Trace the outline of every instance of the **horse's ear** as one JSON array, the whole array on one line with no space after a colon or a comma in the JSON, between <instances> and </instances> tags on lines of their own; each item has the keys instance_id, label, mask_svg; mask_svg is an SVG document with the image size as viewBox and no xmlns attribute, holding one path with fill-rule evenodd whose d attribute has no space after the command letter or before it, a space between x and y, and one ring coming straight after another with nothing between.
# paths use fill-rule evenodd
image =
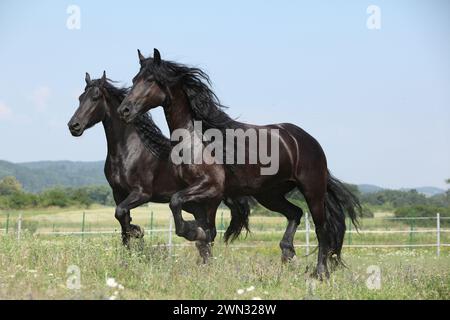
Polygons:
<instances>
[{"instance_id":1,"label":"horse's ear","mask_svg":"<svg viewBox=\"0 0 450 320\"><path fill-rule=\"evenodd\" d=\"M85 79L87 85L90 85L91 83L91 78L89 74L89 73L86 72Z\"/></svg>"},{"instance_id":2,"label":"horse's ear","mask_svg":"<svg viewBox=\"0 0 450 320\"><path fill-rule=\"evenodd\" d=\"M145 58L141 53L139 49L137 49L138 53L138 57L139 57L140 64L142 64L145 59Z\"/></svg>"},{"instance_id":3,"label":"horse's ear","mask_svg":"<svg viewBox=\"0 0 450 320\"><path fill-rule=\"evenodd\" d=\"M103 73L101 80L101 84L103 87L106 83L107 82L106 73L104 70Z\"/></svg>"},{"instance_id":4,"label":"horse's ear","mask_svg":"<svg viewBox=\"0 0 450 320\"><path fill-rule=\"evenodd\" d=\"M159 51L157 50L159 49L154 48L153 62L158 65L161 63L161 56Z\"/></svg>"}]
</instances>

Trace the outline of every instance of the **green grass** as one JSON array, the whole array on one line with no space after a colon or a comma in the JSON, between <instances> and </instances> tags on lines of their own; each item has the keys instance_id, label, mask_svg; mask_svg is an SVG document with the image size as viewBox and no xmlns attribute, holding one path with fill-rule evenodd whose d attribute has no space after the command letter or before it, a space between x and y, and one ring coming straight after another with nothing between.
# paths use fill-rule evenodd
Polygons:
<instances>
[{"instance_id":1,"label":"green grass","mask_svg":"<svg viewBox=\"0 0 450 320\"><path fill-rule=\"evenodd\" d=\"M256 297L264 299L450 299L450 251L445 247L438 259L435 255L435 250L423 249L345 249L344 256L349 268L337 270L328 281L320 282L312 279L306 271L314 267L315 255L308 258L302 257L303 249L298 250L299 258L287 265L281 265L278 246L269 245L258 248L238 248L217 243L213 249L215 258L206 266L197 264L197 253L195 247L174 247L171 256L165 246L155 247L147 240L143 248L136 245L131 251L123 249L117 236L98 236L82 240L71 236L54 238L27 235L19 241L10 236L0 237L0 299L107 299L116 293L117 299L250 299ZM367 268L373 264L381 269L381 289L371 290L365 285L368 277ZM69 276L67 269L71 264L80 267L81 289L67 289L66 283ZM105 280L111 276L124 287L123 291L108 287ZM253 286L255 290L239 295L236 290Z\"/></svg>"},{"instance_id":2,"label":"green grass","mask_svg":"<svg viewBox=\"0 0 450 320\"><path fill-rule=\"evenodd\" d=\"M13 229L19 212L10 212L10 234L0 236L0 299L107 299L113 296L119 299L250 299L256 297L264 299L450 299L450 247L441 247L441 257L436 257L436 248L358 248L344 247L343 254L348 269L340 269L333 273L329 281L319 282L308 276L315 265L316 253L304 258L306 248L297 248L298 259L287 265L281 265L278 244L287 221L281 217L250 217L251 228L254 232L226 247L218 234L213 251L214 257L208 265L199 265L197 249L186 241L174 235L173 240L175 244L189 245L172 247L171 255L165 245L168 236L166 232L146 234L143 246L135 241L132 250L125 250L120 243L119 225L114 218L114 208L104 207L95 207L88 210L74 208L31 211L22 212L24 223L37 223L37 231L34 235L25 230L19 242ZM351 234L351 244L403 244L436 243L435 233L397 234ZM362 230L410 230L409 222L364 219ZM108 235L62 236L38 234L45 231L80 231L83 211L86 211L86 230L117 230L117 233ZM168 228L170 213L166 205L151 205L154 215L153 228ZM381 288L372 290L366 286L369 266L377 266L381 272ZM133 222L148 229L150 222L149 208L142 207L132 211ZM81 289L68 289L66 282L70 275L67 271L72 264L80 269ZM111 277L124 286L123 290L108 287L105 280ZM228 226L229 216L228 210L219 210L217 221L219 227L222 211L224 226ZM305 233L298 232L295 239L296 244L305 244ZM441 243L450 243L450 233L441 233ZM5 228L6 212L0 212L0 228ZM311 234L311 243L315 246L315 236ZM350 244L348 233L344 244ZM239 289L245 289L243 294L237 294ZM304 222L301 223L300 230L304 230ZM250 287L256 287L251 291L245 291Z\"/></svg>"}]
</instances>

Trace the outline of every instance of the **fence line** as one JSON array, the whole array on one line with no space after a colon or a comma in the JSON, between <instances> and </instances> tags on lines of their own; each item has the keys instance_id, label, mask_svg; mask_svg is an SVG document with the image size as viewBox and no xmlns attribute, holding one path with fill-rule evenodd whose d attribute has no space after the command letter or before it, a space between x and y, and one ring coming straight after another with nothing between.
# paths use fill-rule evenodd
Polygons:
<instances>
[{"instance_id":1,"label":"fence line","mask_svg":"<svg viewBox=\"0 0 450 320\"><path fill-rule=\"evenodd\" d=\"M442 229L440 221L444 219L450 219L450 217L441 217L438 212L435 217L390 217L374 218L372 219L393 220L436 220L436 228L428 228L414 229L412 224L409 230L404 229L400 230L385 230L381 229L367 230L352 230L349 224L348 236L348 244L344 244L343 247L354 248L397 248L420 247L436 247L436 255L439 256L441 247L450 247L450 244L441 243L441 233L450 233L450 229ZM351 244L351 236L353 233L362 234L410 234L410 244ZM118 234L119 230L85 231L85 213L83 211L81 227L81 231L53 231L47 231L37 232L38 235L81 235L83 240L85 234ZM188 243L182 244L174 244L172 239L173 231L173 218L169 213L169 224L168 228L153 229L153 212L151 212L150 219L151 228L145 232L152 237L153 233L168 233L168 245L170 253L172 247L177 247L192 246ZM305 213L305 229L296 232L305 234L305 244L301 244L293 245L296 247L305 247L308 255L311 246L309 235L315 233L315 229L311 229L308 217L308 212ZM420 244L412 244L412 235L415 233L436 233L436 243ZM17 240L20 240L22 230L22 213L18 213L17 228L16 232ZM250 232L254 234L265 234L284 233L284 230L271 229L273 230L257 230ZM240 244L231 246L234 248L242 248L261 247L268 246L265 244ZM7 213L6 228L0 229L4 235L8 233L10 213ZM225 232L223 221L223 214L222 212L220 228L217 232L221 234ZM162 246L160 244L151 246Z\"/></svg>"},{"instance_id":2,"label":"fence line","mask_svg":"<svg viewBox=\"0 0 450 320\"><path fill-rule=\"evenodd\" d=\"M438 219L437 216L435 217L378 217L369 218L367 219L372 219L389 220L434 220ZM443 220L450 219L450 217L439 217L440 220Z\"/></svg>"},{"instance_id":3,"label":"fence line","mask_svg":"<svg viewBox=\"0 0 450 320\"><path fill-rule=\"evenodd\" d=\"M398 248L417 247L436 247L438 244L409 244L405 245L399 244L358 244L350 245L344 244L343 247L346 248L393 248L400 247ZM246 248L255 248L268 247L268 244L238 244L240 245L232 244L226 245L233 249ZM177 244L172 244L172 247L191 247L195 245L192 243L181 243ZM152 247L160 247L169 246L164 244L153 244ZM307 244L297 244L293 247L304 247L308 248ZM450 244L440 244L441 247L450 247Z\"/></svg>"},{"instance_id":4,"label":"fence line","mask_svg":"<svg viewBox=\"0 0 450 320\"><path fill-rule=\"evenodd\" d=\"M415 233L433 233L437 232L437 229L426 229L420 230L414 229L416 230L359 230L361 231L349 230L345 233L368 234L391 234L402 233L406 234ZM108 234L121 233L117 230L100 230L98 231L40 231L35 234L42 235L67 235L74 234L72 235L80 234ZM285 230L255 230L250 232L250 234L272 234L276 233L283 234ZM176 231L169 229L149 229L144 231L149 235L153 233L165 233L171 232L172 234ZM314 234L316 230L309 230L309 232L305 230L297 230L296 234L297 233L305 233ZM450 229L440 229L440 233L450 233ZM217 233L224 233L226 230L217 230ZM6 229L0 229L0 231L4 231Z\"/></svg>"}]
</instances>

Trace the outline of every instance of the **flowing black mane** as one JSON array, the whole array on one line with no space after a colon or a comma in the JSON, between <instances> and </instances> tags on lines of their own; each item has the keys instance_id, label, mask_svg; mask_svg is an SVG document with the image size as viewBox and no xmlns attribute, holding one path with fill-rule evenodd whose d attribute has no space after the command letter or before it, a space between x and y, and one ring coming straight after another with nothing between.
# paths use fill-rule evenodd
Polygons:
<instances>
[{"instance_id":1,"label":"flowing black mane","mask_svg":"<svg viewBox=\"0 0 450 320\"><path fill-rule=\"evenodd\" d=\"M171 148L170 141L161 131L154 122L150 114L148 113L138 116L132 124L136 129L143 143L149 151L159 158L164 159L168 158ZM124 87L116 87L113 80L108 79L103 86L107 91L109 95L118 101L117 108L129 92L130 88ZM92 85L99 85L99 80L94 80Z\"/></svg>"},{"instance_id":2,"label":"flowing black mane","mask_svg":"<svg viewBox=\"0 0 450 320\"><path fill-rule=\"evenodd\" d=\"M145 65L144 72L148 72L152 74L159 83L168 86L172 86L176 84L180 84L185 92L189 100L194 119L203 122L203 129L215 128L223 131L228 128L234 128L237 122L222 110L226 107L221 104L219 99L211 88L211 82L209 77L205 72L200 69L169 61L163 61L159 64L153 63L153 58L148 58L144 61Z\"/></svg>"},{"instance_id":3,"label":"flowing black mane","mask_svg":"<svg viewBox=\"0 0 450 320\"><path fill-rule=\"evenodd\" d=\"M138 133L145 146L156 156L161 159L166 159L170 156L171 146L170 140L162 134L161 130L157 127L149 113L147 113L137 117L133 122L133 124L137 130Z\"/></svg>"},{"instance_id":4,"label":"flowing black mane","mask_svg":"<svg viewBox=\"0 0 450 320\"><path fill-rule=\"evenodd\" d=\"M131 89L127 87L117 87L114 85L115 81L109 79L108 78L104 84L103 82L103 88L107 91L109 95L116 99L120 102L124 99ZM101 86L101 79L97 79L99 80L93 80L91 86L94 85Z\"/></svg>"}]
</instances>

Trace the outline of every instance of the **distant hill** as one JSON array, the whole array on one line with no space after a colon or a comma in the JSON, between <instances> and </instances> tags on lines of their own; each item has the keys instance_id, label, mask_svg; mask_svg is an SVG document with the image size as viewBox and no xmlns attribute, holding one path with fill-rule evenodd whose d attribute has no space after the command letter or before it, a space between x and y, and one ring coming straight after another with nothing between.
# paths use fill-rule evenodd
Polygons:
<instances>
[{"instance_id":1,"label":"distant hill","mask_svg":"<svg viewBox=\"0 0 450 320\"><path fill-rule=\"evenodd\" d=\"M406 191L413 190L413 189L420 193L424 194L426 196L433 196L439 194L445 193L447 191L445 190L440 188L434 187L424 186L426 187L408 188L402 188L398 190L402 191ZM373 193L381 191L387 189L375 185L367 184L361 184L357 186L360 192L364 194L369 193Z\"/></svg>"},{"instance_id":2,"label":"distant hill","mask_svg":"<svg viewBox=\"0 0 450 320\"><path fill-rule=\"evenodd\" d=\"M102 185L107 184L103 171L104 161L88 162L56 161L44 161L24 163L13 163L0 160L0 179L9 175L15 176L21 183L26 191L33 192L38 192L56 186L71 187L75 187L87 185Z\"/></svg>"},{"instance_id":3,"label":"distant hill","mask_svg":"<svg viewBox=\"0 0 450 320\"><path fill-rule=\"evenodd\" d=\"M384 190L384 188L375 185L367 184L361 184L357 186L360 192L364 194L367 193L373 193Z\"/></svg>"},{"instance_id":4,"label":"distant hill","mask_svg":"<svg viewBox=\"0 0 450 320\"><path fill-rule=\"evenodd\" d=\"M446 190L435 187L425 186L426 187L410 188L403 188L399 190L406 191L414 189L418 192L423 194L426 196L430 197L438 194L445 193L445 191Z\"/></svg>"}]
</instances>

